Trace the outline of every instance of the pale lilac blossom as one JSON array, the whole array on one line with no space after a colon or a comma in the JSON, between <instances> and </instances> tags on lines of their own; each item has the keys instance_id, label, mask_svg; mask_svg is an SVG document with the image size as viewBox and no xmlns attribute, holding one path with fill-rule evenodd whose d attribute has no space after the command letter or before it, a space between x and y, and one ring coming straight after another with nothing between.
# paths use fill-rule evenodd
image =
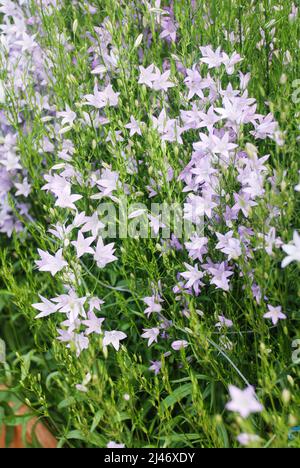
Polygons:
<instances>
[{"instance_id":1,"label":"pale lilac blossom","mask_svg":"<svg viewBox=\"0 0 300 468\"><path fill-rule=\"evenodd\" d=\"M125 448L125 445L124 444L120 444L113 441L111 441L107 444L107 448L112 449L121 449Z\"/></svg>"},{"instance_id":2,"label":"pale lilac blossom","mask_svg":"<svg viewBox=\"0 0 300 468\"><path fill-rule=\"evenodd\" d=\"M39 270L45 272L50 272L52 276L54 276L69 264L64 260L63 255L63 251L61 248L54 256L49 253L49 252L38 249L38 252L41 258L41 260L39 260L35 261L36 265L37 265Z\"/></svg>"},{"instance_id":3,"label":"pale lilac blossom","mask_svg":"<svg viewBox=\"0 0 300 468\"><path fill-rule=\"evenodd\" d=\"M58 306L49 300L40 295L39 296L42 302L40 303L32 304L32 307L36 309L41 312L35 317L37 319L50 316L51 315L57 312L58 308Z\"/></svg>"},{"instance_id":4,"label":"pale lilac blossom","mask_svg":"<svg viewBox=\"0 0 300 468\"><path fill-rule=\"evenodd\" d=\"M187 282L185 286L187 288L193 288L196 294L198 295L200 291L200 286L203 286L203 283L201 281L204 276L204 273L198 269L198 265L197 263L194 267L186 263L184 263L184 264L188 271L179 274L187 281Z\"/></svg>"},{"instance_id":5,"label":"pale lilac blossom","mask_svg":"<svg viewBox=\"0 0 300 468\"><path fill-rule=\"evenodd\" d=\"M23 196L26 198L28 197L31 192L31 186L28 182L28 180L26 176L23 181L19 183L15 182L17 183L14 184L17 190L16 192L16 196Z\"/></svg>"},{"instance_id":6,"label":"pale lilac blossom","mask_svg":"<svg viewBox=\"0 0 300 468\"><path fill-rule=\"evenodd\" d=\"M77 390L81 392L86 393L88 392L88 388L87 386L90 382L92 378L91 374L89 373L88 372L83 380L82 384L78 384L75 386Z\"/></svg>"},{"instance_id":7,"label":"pale lilac blossom","mask_svg":"<svg viewBox=\"0 0 300 468\"><path fill-rule=\"evenodd\" d=\"M237 438L238 442L242 445L247 447L248 446L259 443L261 441L260 437L254 434L245 433L241 433Z\"/></svg>"},{"instance_id":8,"label":"pale lilac blossom","mask_svg":"<svg viewBox=\"0 0 300 468\"><path fill-rule=\"evenodd\" d=\"M188 346L188 342L185 340L176 340L178 341L174 341L171 345L172 349L176 351L180 351L182 349L186 348Z\"/></svg>"},{"instance_id":9,"label":"pale lilac blossom","mask_svg":"<svg viewBox=\"0 0 300 468\"><path fill-rule=\"evenodd\" d=\"M160 373L162 365L161 361L151 361L151 367L150 365L149 370L151 370L156 375L158 375Z\"/></svg>"},{"instance_id":10,"label":"pale lilac blossom","mask_svg":"<svg viewBox=\"0 0 300 468\"><path fill-rule=\"evenodd\" d=\"M153 342L156 342L157 344L158 337L160 333L160 332L159 328L155 327L156 328L147 329L143 329L144 333L140 336L146 339L148 339L148 347L150 347Z\"/></svg>"},{"instance_id":11,"label":"pale lilac blossom","mask_svg":"<svg viewBox=\"0 0 300 468\"><path fill-rule=\"evenodd\" d=\"M105 226L99 219L98 213L95 211L93 215L89 217L85 217L84 224L81 230L82 233L91 232L94 238L98 237L99 233Z\"/></svg>"},{"instance_id":12,"label":"pale lilac blossom","mask_svg":"<svg viewBox=\"0 0 300 468\"><path fill-rule=\"evenodd\" d=\"M274 326L275 326L278 324L279 320L283 320L287 319L287 316L282 312L282 308L281 306L273 307L272 305L268 304L268 312L264 314L264 318L269 319L271 319Z\"/></svg>"},{"instance_id":13,"label":"pale lilac blossom","mask_svg":"<svg viewBox=\"0 0 300 468\"><path fill-rule=\"evenodd\" d=\"M233 275L232 271L228 270L225 265L225 262L221 262L223 263L213 265L208 267L207 270L212 276L210 283L215 285L216 287L224 290L225 291L229 291L229 280L227 279Z\"/></svg>"},{"instance_id":14,"label":"pale lilac blossom","mask_svg":"<svg viewBox=\"0 0 300 468\"><path fill-rule=\"evenodd\" d=\"M87 327L85 334L88 335L95 333L99 335L102 334L102 323L103 323L105 319L103 318L98 318L93 311L89 311L87 315L88 315L87 320L82 320L82 324Z\"/></svg>"},{"instance_id":15,"label":"pale lilac blossom","mask_svg":"<svg viewBox=\"0 0 300 468\"><path fill-rule=\"evenodd\" d=\"M103 346L106 347L110 344L114 347L116 351L118 351L120 347L120 341L121 341L128 337L127 336L126 334L120 331L112 330L114 331L105 331L103 341Z\"/></svg>"},{"instance_id":16,"label":"pale lilac blossom","mask_svg":"<svg viewBox=\"0 0 300 468\"><path fill-rule=\"evenodd\" d=\"M87 100L84 104L100 109L101 109L107 106L112 106L114 107L118 105L119 95L120 93L115 93L110 83L103 91L99 91L97 83L95 83L94 90L94 94L88 94L83 97Z\"/></svg>"},{"instance_id":17,"label":"pale lilac blossom","mask_svg":"<svg viewBox=\"0 0 300 468\"><path fill-rule=\"evenodd\" d=\"M84 237L81 231L78 232L78 237L76 241L72 241L71 244L75 247L78 259L82 257L83 255L88 253L90 254L94 254L94 250L91 246L95 239L93 236L91 237L84 238Z\"/></svg>"},{"instance_id":18,"label":"pale lilac blossom","mask_svg":"<svg viewBox=\"0 0 300 468\"><path fill-rule=\"evenodd\" d=\"M242 418L246 418L252 413L259 413L263 411L263 406L259 402L256 397L254 388L251 385L244 390L242 390L230 384L229 389L231 400L226 406L227 410L239 413Z\"/></svg>"},{"instance_id":19,"label":"pale lilac blossom","mask_svg":"<svg viewBox=\"0 0 300 468\"><path fill-rule=\"evenodd\" d=\"M130 123L129 123L124 127L130 130L130 135L131 137L137 134L141 136L142 134L140 121L139 123L132 115L130 118Z\"/></svg>"},{"instance_id":20,"label":"pale lilac blossom","mask_svg":"<svg viewBox=\"0 0 300 468\"><path fill-rule=\"evenodd\" d=\"M162 311L162 307L161 304L163 301L159 295L157 294L155 294L155 295L143 298L143 302L148 306L145 310L144 312L147 316L148 317L153 313L158 313L158 314Z\"/></svg>"},{"instance_id":21,"label":"pale lilac blossom","mask_svg":"<svg viewBox=\"0 0 300 468\"><path fill-rule=\"evenodd\" d=\"M233 323L232 320L228 319L222 315L220 315L218 316L219 322L214 325L218 328L220 328L224 327L229 328L233 327Z\"/></svg>"},{"instance_id":22,"label":"pale lilac blossom","mask_svg":"<svg viewBox=\"0 0 300 468\"><path fill-rule=\"evenodd\" d=\"M185 246L189 253L189 256L194 260L199 260L201 263L203 260L203 255L207 254L208 250L207 247L208 241L207 237L201 237L196 234L194 234L191 239L190 241L185 243Z\"/></svg>"},{"instance_id":23,"label":"pale lilac blossom","mask_svg":"<svg viewBox=\"0 0 300 468\"><path fill-rule=\"evenodd\" d=\"M292 242L288 244L283 244L282 249L287 255L282 262L282 268L284 268L291 263L295 261L300 262L300 237L297 231L294 231L293 237L293 241Z\"/></svg>"},{"instance_id":24,"label":"pale lilac blossom","mask_svg":"<svg viewBox=\"0 0 300 468\"><path fill-rule=\"evenodd\" d=\"M114 243L112 243L105 245L104 244L102 237L99 237L96 248L94 254L94 258L97 263L98 268L103 268L108 264L117 260L117 257L114 255L115 251Z\"/></svg>"},{"instance_id":25,"label":"pale lilac blossom","mask_svg":"<svg viewBox=\"0 0 300 468\"><path fill-rule=\"evenodd\" d=\"M77 116L75 112L71 110L70 106L66 104L66 110L64 111L57 112L57 117L62 119L61 123L62 127L60 131L60 135L65 133L71 129Z\"/></svg>"}]
</instances>

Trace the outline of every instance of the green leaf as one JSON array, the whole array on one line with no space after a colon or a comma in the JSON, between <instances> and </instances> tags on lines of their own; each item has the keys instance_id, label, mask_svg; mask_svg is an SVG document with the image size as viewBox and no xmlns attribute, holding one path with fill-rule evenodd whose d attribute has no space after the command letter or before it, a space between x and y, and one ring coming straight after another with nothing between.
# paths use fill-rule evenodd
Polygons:
<instances>
[{"instance_id":1,"label":"green leaf","mask_svg":"<svg viewBox=\"0 0 300 468\"><path fill-rule=\"evenodd\" d=\"M86 439L82 431L78 430L75 430L71 431L64 436L65 439L70 440L74 439L75 440L80 440L85 441Z\"/></svg>"},{"instance_id":2,"label":"green leaf","mask_svg":"<svg viewBox=\"0 0 300 468\"><path fill-rule=\"evenodd\" d=\"M227 448L229 448L229 440L227 432L225 427L224 424L220 424L217 426L217 430L219 434L219 435L222 439L223 443L222 442L222 447Z\"/></svg>"},{"instance_id":3,"label":"green leaf","mask_svg":"<svg viewBox=\"0 0 300 468\"><path fill-rule=\"evenodd\" d=\"M97 411L93 419L93 420L90 432L92 433L96 429L102 418L104 414L104 411L102 410L98 410L100 411Z\"/></svg>"},{"instance_id":4,"label":"green leaf","mask_svg":"<svg viewBox=\"0 0 300 468\"><path fill-rule=\"evenodd\" d=\"M76 401L74 397L68 397L68 398L60 402L58 406L58 409L61 409L71 406L76 403Z\"/></svg>"},{"instance_id":5,"label":"green leaf","mask_svg":"<svg viewBox=\"0 0 300 468\"><path fill-rule=\"evenodd\" d=\"M184 398L192 394L192 384L190 383L179 387L161 402L160 407L160 408L163 412L167 410L170 407L174 405Z\"/></svg>"}]
</instances>

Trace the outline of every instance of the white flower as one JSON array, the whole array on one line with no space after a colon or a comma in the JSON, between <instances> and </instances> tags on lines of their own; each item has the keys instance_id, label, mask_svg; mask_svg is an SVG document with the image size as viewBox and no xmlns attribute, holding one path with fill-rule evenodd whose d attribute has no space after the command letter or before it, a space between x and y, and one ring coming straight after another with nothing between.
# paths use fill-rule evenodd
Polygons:
<instances>
[{"instance_id":1,"label":"white flower","mask_svg":"<svg viewBox=\"0 0 300 468\"><path fill-rule=\"evenodd\" d=\"M264 318L271 319L273 324L273 325L277 325L278 321L286 319L287 317L286 315L282 313L282 309L281 306L273 307L272 305L268 305L269 313L268 311L265 315L264 313Z\"/></svg>"},{"instance_id":2,"label":"white flower","mask_svg":"<svg viewBox=\"0 0 300 468\"><path fill-rule=\"evenodd\" d=\"M178 341L174 341L171 345L172 349L176 351L180 351L178 350L183 349L187 347L188 346L188 342L184 340L176 340Z\"/></svg>"},{"instance_id":3,"label":"white flower","mask_svg":"<svg viewBox=\"0 0 300 468\"><path fill-rule=\"evenodd\" d=\"M294 230L293 239L293 243L283 245L282 247L283 251L287 254L287 256L282 262L282 268L284 268L291 263L291 262L296 261L300 262L300 237L296 230L295 232Z\"/></svg>"},{"instance_id":4,"label":"white flower","mask_svg":"<svg viewBox=\"0 0 300 468\"><path fill-rule=\"evenodd\" d=\"M57 113L57 117L62 119L61 123L62 127L59 133L62 134L66 133L68 131L72 128L74 121L75 120L77 116L75 112L71 110L69 106L67 104L66 106L66 111L62 111Z\"/></svg>"},{"instance_id":5,"label":"white flower","mask_svg":"<svg viewBox=\"0 0 300 468\"><path fill-rule=\"evenodd\" d=\"M124 127L130 130L130 137L134 136L135 134L142 135L141 129L140 127L140 123L131 115L130 119L130 123L129 123Z\"/></svg>"},{"instance_id":6,"label":"white flower","mask_svg":"<svg viewBox=\"0 0 300 468\"><path fill-rule=\"evenodd\" d=\"M89 392L88 391L87 385L89 384L92 378L91 374L89 373L87 373L82 383L83 384L78 384L75 386L78 391L85 393Z\"/></svg>"},{"instance_id":7,"label":"white flower","mask_svg":"<svg viewBox=\"0 0 300 468\"><path fill-rule=\"evenodd\" d=\"M87 327L85 333L88 337L91 333L102 334L102 332L101 328L102 324L105 319L103 318L98 318L93 311L89 311L88 314L88 320L85 320L81 323Z\"/></svg>"},{"instance_id":8,"label":"white flower","mask_svg":"<svg viewBox=\"0 0 300 468\"><path fill-rule=\"evenodd\" d=\"M246 446L260 442L260 437L254 434L242 433L236 438L241 445Z\"/></svg>"},{"instance_id":9,"label":"white flower","mask_svg":"<svg viewBox=\"0 0 300 468\"><path fill-rule=\"evenodd\" d=\"M181 276L187 280L187 282L185 286L187 288L194 288L194 289L197 295L199 292L199 286L203 284L200 280L204 277L204 273L198 269L198 264L194 267L186 263L184 263L184 264L188 271L186 271L182 273L180 273Z\"/></svg>"},{"instance_id":10,"label":"white flower","mask_svg":"<svg viewBox=\"0 0 300 468\"><path fill-rule=\"evenodd\" d=\"M96 212L90 217L86 217L85 219L85 223L82 229L81 230L82 233L91 232L94 237L98 236L100 230L105 227L104 225L99 219L97 212Z\"/></svg>"},{"instance_id":11,"label":"white flower","mask_svg":"<svg viewBox=\"0 0 300 468\"><path fill-rule=\"evenodd\" d=\"M159 74L159 70L155 67L154 68L154 64L151 64L149 67L145 68L143 66L139 66L140 74L140 75L138 83L140 84L144 84L149 87L153 89L153 82L158 78Z\"/></svg>"},{"instance_id":12,"label":"white flower","mask_svg":"<svg viewBox=\"0 0 300 468\"><path fill-rule=\"evenodd\" d=\"M105 347L109 345L110 344L112 344L114 348L118 351L120 347L120 341L128 337L127 336L124 332L114 330L112 331L105 331L105 334L103 340L103 346Z\"/></svg>"},{"instance_id":13,"label":"white flower","mask_svg":"<svg viewBox=\"0 0 300 468\"><path fill-rule=\"evenodd\" d=\"M145 310L144 312L146 315L147 313L148 319L152 312L153 313L160 313L162 309L162 306L159 304L164 301L161 299L159 295L155 295L151 296L143 298L143 302L148 306Z\"/></svg>"},{"instance_id":14,"label":"white flower","mask_svg":"<svg viewBox=\"0 0 300 468\"><path fill-rule=\"evenodd\" d=\"M83 96L86 100L86 102L84 102L84 105L89 105L94 107L98 109L101 109L107 106L117 106L118 102L119 93L114 92L113 88L110 84L102 91L98 91L97 83L95 83L94 90L94 94L90 94Z\"/></svg>"},{"instance_id":15,"label":"white flower","mask_svg":"<svg viewBox=\"0 0 300 468\"><path fill-rule=\"evenodd\" d=\"M94 259L96 260L98 268L103 268L108 264L117 260L117 258L114 254L115 252L114 243L111 243L105 246L103 242L103 239L100 237L97 244L95 253L94 254Z\"/></svg>"},{"instance_id":16,"label":"white flower","mask_svg":"<svg viewBox=\"0 0 300 468\"><path fill-rule=\"evenodd\" d=\"M84 237L81 231L79 231L77 241L72 241L71 244L76 248L77 254L77 258L79 258L85 254L87 253L94 254L94 251L90 246L95 239L96 238L92 237L84 238Z\"/></svg>"},{"instance_id":17,"label":"white flower","mask_svg":"<svg viewBox=\"0 0 300 468\"><path fill-rule=\"evenodd\" d=\"M64 267L68 265L68 264L64 259L62 255L62 249L61 249L53 256L47 252L42 250L38 249L38 252L41 258L41 260L35 261L36 265L37 265L39 270L41 271L50 272L54 277L57 272L61 271Z\"/></svg>"},{"instance_id":18,"label":"white flower","mask_svg":"<svg viewBox=\"0 0 300 468\"><path fill-rule=\"evenodd\" d=\"M114 191L117 190L118 184L119 176L118 172L112 171L109 169L105 169L102 173L100 179L96 181L96 183L100 191L100 193L91 196L92 199L101 199L106 196L111 198Z\"/></svg>"},{"instance_id":19,"label":"white flower","mask_svg":"<svg viewBox=\"0 0 300 468\"><path fill-rule=\"evenodd\" d=\"M125 446L124 444L119 444L113 441L111 441L107 444L107 448L114 449L119 449L117 448L121 449L126 447Z\"/></svg>"},{"instance_id":20,"label":"white flower","mask_svg":"<svg viewBox=\"0 0 300 468\"><path fill-rule=\"evenodd\" d=\"M14 184L17 190L16 192L16 196L18 196L22 195L26 198L28 197L31 191L31 186L28 182L27 176L21 183L16 183Z\"/></svg>"},{"instance_id":21,"label":"white flower","mask_svg":"<svg viewBox=\"0 0 300 468\"><path fill-rule=\"evenodd\" d=\"M8 151L6 154L6 158L1 160L0 163L1 164L5 167L8 172L10 171L14 171L22 168L20 164L20 160L18 156L14 153L12 151Z\"/></svg>"},{"instance_id":22,"label":"white flower","mask_svg":"<svg viewBox=\"0 0 300 468\"><path fill-rule=\"evenodd\" d=\"M251 413L255 413L263 411L263 406L259 403L256 397L254 388L251 385L244 390L242 390L230 384L229 389L231 400L226 406L227 409L231 411L238 412L242 418L247 418Z\"/></svg>"},{"instance_id":23,"label":"white flower","mask_svg":"<svg viewBox=\"0 0 300 468\"><path fill-rule=\"evenodd\" d=\"M143 329L144 332L141 336L144 338L148 339L148 347L151 346L152 343L155 342L157 343L157 340L160 332L159 328L153 328L149 329Z\"/></svg>"},{"instance_id":24,"label":"white flower","mask_svg":"<svg viewBox=\"0 0 300 468\"><path fill-rule=\"evenodd\" d=\"M57 206L63 208L67 208L71 209L76 210L75 202L81 199L82 197L81 195L75 194L71 194L71 190L69 186L66 186L62 192L59 195L56 201L55 206Z\"/></svg>"},{"instance_id":25,"label":"white flower","mask_svg":"<svg viewBox=\"0 0 300 468\"><path fill-rule=\"evenodd\" d=\"M41 303L31 304L33 305L31 306L41 312L35 317L36 319L49 316L50 315L57 312L59 306L58 306L54 304L49 300L40 295Z\"/></svg>"}]
</instances>

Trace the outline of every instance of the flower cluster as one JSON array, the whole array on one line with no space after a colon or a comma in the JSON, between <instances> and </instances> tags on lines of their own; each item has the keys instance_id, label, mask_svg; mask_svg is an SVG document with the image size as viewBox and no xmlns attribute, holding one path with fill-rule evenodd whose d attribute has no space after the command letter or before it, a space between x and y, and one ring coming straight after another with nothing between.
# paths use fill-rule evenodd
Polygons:
<instances>
[{"instance_id":1,"label":"flower cluster","mask_svg":"<svg viewBox=\"0 0 300 468\"><path fill-rule=\"evenodd\" d=\"M153 127L158 133L163 142L182 144L185 133L194 138L193 149L190 160L179 176L179 181L184 183L183 191L187 196L184 206L184 217L196 226L205 225L205 231L202 235L193 234L189 241L184 243L189 259L184 265L186 270L180 273L181 280L173 290L181 296L185 308L185 294L194 295L204 294L209 285L228 293L231 289L231 281L236 277L250 278L253 298L257 303L261 301L261 290L255 280L255 268L251 269L251 262L262 247L271 257L283 244L280 238L276 236L276 206L272 207L271 214L265 225L267 234L253 231L252 220L255 208L267 203L267 194L274 183L274 175L268 163L269 155L259 156L255 140L272 139L279 145L283 144L278 124L271 113L266 116L258 113L256 100L250 97L247 88L251 78L250 73L245 74L236 71L236 67L242 60L239 54L233 53L230 57L219 48L215 52L211 46L200 47L202 58L190 69L186 69L184 82L187 92L182 92L182 102L186 104L177 117L169 118L166 104L157 117L151 117ZM170 75L170 70L162 74L155 65L151 64L146 68L140 67L139 84L144 84L152 90L165 92L175 84ZM148 307L145 311L148 318L152 312L157 312L161 321L162 299L158 294L144 299ZM263 317L272 319L274 325L287 317L279 309L268 304L269 311ZM152 328L144 329L143 338L147 338L149 346L157 341L160 334L160 324ZM223 67L222 74L230 77L239 75L239 88L234 88L230 81L224 89L219 78L218 70ZM284 246L285 251L294 254L294 247ZM224 318L218 323L222 326L232 322ZM174 244L174 248L181 252L183 246ZM262 239L261 245L257 246L257 239ZM283 265L288 263L288 256ZM249 132L246 138L245 129Z\"/></svg>"},{"instance_id":2,"label":"flower cluster","mask_svg":"<svg viewBox=\"0 0 300 468\"><path fill-rule=\"evenodd\" d=\"M231 355L243 338L260 333L259 339L286 330L296 313L288 300L282 300L281 278L300 261L300 236L296 226L286 226L282 218L289 211L287 189L297 196L300 185L286 187L286 173L280 164L287 152L288 128L269 99L270 69L274 61L280 59L288 66L293 58L287 48L282 55L277 38L278 21L265 19L264 27L258 26L252 49L263 56L268 80L259 100L253 89L255 73L245 59L248 30L241 20L233 21L231 30L220 31L215 45L202 34L196 45L183 40L185 24L194 29L199 4L191 0L183 22L178 16L178 5L172 0L168 6L160 0L141 0L131 25L125 16L135 9L135 2L121 2L121 8L112 1L115 15L103 17L97 2L53 0L29 1L0 0L0 61L3 71L0 76L0 233L28 242L29 270L33 264L37 284L46 283L33 293L41 299L30 299L37 319L55 323L57 347L84 362L93 346L101 347L106 359L108 345L118 352L125 343L130 350L135 339L134 360L146 361L144 369L156 381L169 382L164 373L164 364L176 372L188 366L208 364L210 352L225 360L247 385L244 390L228 383L230 401L219 399L227 410L238 414L246 431L249 416L266 411L259 380L251 385L234 363ZM120 214L123 198L136 205L125 220L119 217L118 227L129 220L137 224L144 217L153 236L147 241L136 236L126 239L106 226L111 222L100 209L109 204ZM159 207L180 205L183 222L192 227L186 238L180 237L171 221L160 212L149 211L156 202ZM94 380L91 369L85 369L75 387L84 398ZM294 4L289 12L282 4L273 10L292 24L299 18L299 8ZM76 17L72 24L56 24L55 15L67 7ZM260 438L249 432L241 432L237 439L241 445L260 444ZM214 24L213 14L205 3L201 20L204 30ZM243 309L240 294L245 295L251 314ZM174 382L195 382L193 373ZM123 448L124 444L110 440L107 448ZM257 12L264 7L249 2L249 10ZM211 384L205 391L217 405ZM91 26L87 32L86 23L77 19L79 11ZM273 284L273 293L267 288L271 274L275 277ZM130 401L131 394L127 388L122 403ZM53 28L53 37L48 37L48 19ZM264 366L264 345L261 341L261 360ZM164 229L171 231L168 238L162 233ZM110 353L109 366L116 354ZM148 52L159 45L156 54Z\"/></svg>"},{"instance_id":3,"label":"flower cluster","mask_svg":"<svg viewBox=\"0 0 300 468\"><path fill-rule=\"evenodd\" d=\"M0 11L3 16L1 27L0 54L0 60L1 66L6 72L0 83L0 174L0 231L11 238L13 232L19 232L24 229L23 221L31 221L28 199L32 189L29 178L28 170L23 167L21 153L18 141L18 135L16 128L21 127L24 133L29 133L30 129L24 115L14 109L14 99L20 101L20 106L25 107L26 103L23 97L27 87L26 80L33 80L36 87L36 106L40 109L48 106L47 100L43 101L42 94L44 88L48 82L48 77L45 70L45 55L42 49L35 39L35 34L31 33L29 29L33 20L27 17L23 10L17 2L1 2ZM10 79L14 77L12 85Z\"/></svg>"}]
</instances>

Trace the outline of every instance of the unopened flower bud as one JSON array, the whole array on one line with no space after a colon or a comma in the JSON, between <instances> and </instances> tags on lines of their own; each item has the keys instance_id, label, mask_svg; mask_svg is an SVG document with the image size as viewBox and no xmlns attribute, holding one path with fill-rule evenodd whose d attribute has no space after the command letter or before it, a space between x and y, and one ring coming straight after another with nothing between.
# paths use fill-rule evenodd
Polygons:
<instances>
[{"instance_id":1,"label":"unopened flower bud","mask_svg":"<svg viewBox=\"0 0 300 468\"><path fill-rule=\"evenodd\" d=\"M288 389L284 389L282 393L282 399L284 404L286 405L290 402L291 398L291 394L289 390Z\"/></svg>"}]
</instances>

